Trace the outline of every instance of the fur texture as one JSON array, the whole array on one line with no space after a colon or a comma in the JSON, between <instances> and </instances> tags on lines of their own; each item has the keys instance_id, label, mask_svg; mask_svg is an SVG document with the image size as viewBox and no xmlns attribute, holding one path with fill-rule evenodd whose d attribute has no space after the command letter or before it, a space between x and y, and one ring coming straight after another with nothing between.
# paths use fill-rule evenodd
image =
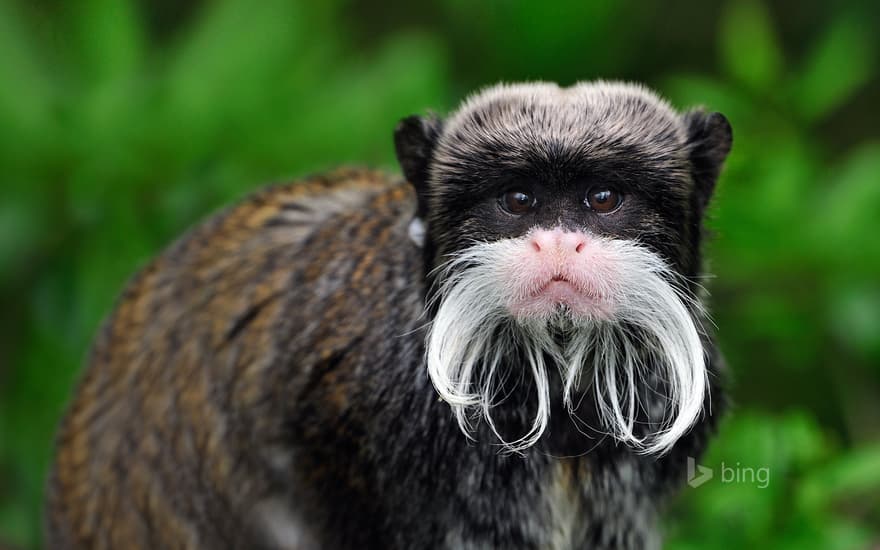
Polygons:
<instances>
[{"instance_id":1,"label":"fur texture","mask_svg":"<svg viewBox=\"0 0 880 550\"><path fill-rule=\"evenodd\" d=\"M642 87L599 82L563 89L549 83L493 87L470 98L446 120L434 115L403 119L395 130L395 144L406 181L373 171L343 170L264 190L202 224L169 248L131 281L96 339L89 363L59 431L55 461L48 486L47 541L50 548L655 548L660 543L655 521L665 499L683 483L687 457L699 457L723 404L718 386L722 365L700 303L702 219L731 140L724 117L695 110L682 116ZM584 292L589 265L570 257L552 293L537 279L551 260L522 255L539 231L581 235L605 255L607 273L592 280L596 296ZM596 186L614 188L624 197L618 209L606 215L593 211L584 199ZM516 216L503 209L499 196L523 188L536 199L532 208Z\"/></svg>"}]
</instances>

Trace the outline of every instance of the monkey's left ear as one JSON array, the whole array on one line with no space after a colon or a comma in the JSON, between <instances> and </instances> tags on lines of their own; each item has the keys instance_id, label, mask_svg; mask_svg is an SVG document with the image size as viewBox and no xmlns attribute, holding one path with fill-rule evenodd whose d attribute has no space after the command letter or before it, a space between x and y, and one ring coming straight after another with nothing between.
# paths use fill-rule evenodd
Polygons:
<instances>
[{"instance_id":1,"label":"monkey's left ear","mask_svg":"<svg viewBox=\"0 0 880 550\"><path fill-rule=\"evenodd\" d=\"M437 140L442 130L442 121L432 113L424 117L413 115L403 119L398 124L394 133L394 141L398 160L405 177L415 188L418 199L417 217L424 219L427 212L427 202L428 172L429 166Z\"/></svg>"},{"instance_id":2,"label":"monkey's left ear","mask_svg":"<svg viewBox=\"0 0 880 550\"><path fill-rule=\"evenodd\" d=\"M688 144L690 148L690 156L697 193L701 209L705 208L712 196L717 179L726 158L732 147L732 129L726 117L719 112L707 113L701 109L696 109L686 113L683 118L688 134Z\"/></svg>"}]
</instances>

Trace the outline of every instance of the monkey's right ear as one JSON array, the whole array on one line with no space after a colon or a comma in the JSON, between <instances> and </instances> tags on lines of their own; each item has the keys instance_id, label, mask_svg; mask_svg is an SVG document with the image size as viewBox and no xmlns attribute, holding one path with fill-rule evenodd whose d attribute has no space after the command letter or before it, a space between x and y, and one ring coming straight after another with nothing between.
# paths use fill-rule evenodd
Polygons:
<instances>
[{"instance_id":1,"label":"monkey's right ear","mask_svg":"<svg viewBox=\"0 0 880 550\"><path fill-rule=\"evenodd\" d=\"M415 188L418 199L417 217L424 218L427 211L427 185L429 164L438 138L442 130L442 121L432 113L424 117L413 115L403 119L398 124L394 133L394 139L397 158L405 177Z\"/></svg>"}]
</instances>

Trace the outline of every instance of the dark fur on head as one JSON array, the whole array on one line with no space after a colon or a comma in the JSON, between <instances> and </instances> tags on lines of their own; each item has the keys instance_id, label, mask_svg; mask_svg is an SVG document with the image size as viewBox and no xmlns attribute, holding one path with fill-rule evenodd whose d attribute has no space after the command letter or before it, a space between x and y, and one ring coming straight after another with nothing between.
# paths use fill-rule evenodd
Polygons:
<instances>
[{"instance_id":1,"label":"dark fur on head","mask_svg":"<svg viewBox=\"0 0 880 550\"><path fill-rule=\"evenodd\" d=\"M426 221L433 264L442 256L456 252L475 239L493 240L524 233L533 224L559 222L562 226L583 224L581 213L569 211L576 200L559 201L565 208L545 210L559 219L523 218L514 226L509 219L499 220L486 205L494 202L502 191L523 180L544 186L555 195L582 193L593 184L604 183L620 187L638 201L618 226L597 223L588 229L597 233L636 238L654 248L688 276L696 276L700 269L699 233L703 214L732 141L731 128L723 115L695 110L680 116L667 103L642 86L600 81L561 88L551 82L495 86L474 95L446 122L433 116L404 118L394 134L398 157L406 177L416 188L419 204L418 215Z\"/></svg>"}]
</instances>

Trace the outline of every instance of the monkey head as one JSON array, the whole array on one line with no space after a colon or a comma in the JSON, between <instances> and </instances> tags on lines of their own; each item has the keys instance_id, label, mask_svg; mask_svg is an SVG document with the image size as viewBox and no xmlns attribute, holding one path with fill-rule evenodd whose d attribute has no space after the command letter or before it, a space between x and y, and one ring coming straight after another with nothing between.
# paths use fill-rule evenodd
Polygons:
<instances>
[{"instance_id":1,"label":"monkey head","mask_svg":"<svg viewBox=\"0 0 880 550\"><path fill-rule=\"evenodd\" d=\"M564 403L571 415L588 391L593 397L602 431L644 452L666 452L702 414L707 385L704 315L697 292L703 215L732 140L730 127L723 115L696 110L681 115L647 89L629 84L595 82L565 88L543 83L495 86L474 95L444 121L434 116L404 118L395 132L396 153L407 180L415 187L418 207L410 234L424 249L431 284L432 320L426 344L428 371L438 392L452 407L466 434L475 415L483 418L508 449L521 450L537 442L547 427L551 400L550 369L558 369ZM537 406L530 429L516 440L505 440L495 428L492 412L504 399L499 385L505 377L531 375ZM647 389L663 398L648 404L644 390L649 379L663 381Z\"/></svg>"}]
</instances>

